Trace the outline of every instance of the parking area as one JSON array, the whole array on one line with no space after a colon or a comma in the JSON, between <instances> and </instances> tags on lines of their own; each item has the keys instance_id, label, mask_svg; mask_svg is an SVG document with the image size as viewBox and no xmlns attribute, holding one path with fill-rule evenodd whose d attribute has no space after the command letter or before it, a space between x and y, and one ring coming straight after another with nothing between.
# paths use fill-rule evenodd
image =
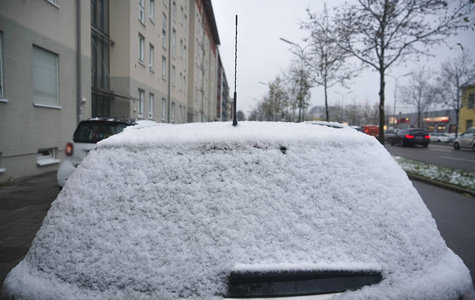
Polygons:
<instances>
[{"instance_id":1,"label":"parking area","mask_svg":"<svg viewBox=\"0 0 475 300\"><path fill-rule=\"evenodd\" d=\"M0 185L0 279L1 287L5 278L12 268L18 264L26 254L51 205L52 201L55 199L59 192L56 179L56 171L25 178L20 180L2 183Z\"/></svg>"}]
</instances>

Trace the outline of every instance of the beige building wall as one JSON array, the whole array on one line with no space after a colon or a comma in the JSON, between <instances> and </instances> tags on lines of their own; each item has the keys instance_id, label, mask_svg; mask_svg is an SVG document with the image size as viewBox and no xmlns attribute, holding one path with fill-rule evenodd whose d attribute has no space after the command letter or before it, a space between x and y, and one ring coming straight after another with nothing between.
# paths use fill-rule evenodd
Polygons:
<instances>
[{"instance_id":1,"label":"beige building wall","mask_svg":"<svg viewBox=\"0 0 475 300\"><path fill-rule=\"evenodd\" d=\"M77 41L77 32L76 23L78 13L75 1L48 1L44 0L32 1L2 0L0 4L0 29L2 69L2 94L0 101L0 182L54 170L58 167L60 159L64 157L64 146L71 138L79 118L91 114L87 104L90 103L90 23L82 22L80 26L81 32L81 57L80 61L81 75L81 89L78 94ZM34 85L33 66L34 52L38 50L56 58L56 78L52 78L57 84L56 104L46 105L34 99ZM88 1L81 2L80 19L90 20L90 9ZM78 111L78 97L85 99L87 105L81 105Z\"/></svg>"},{"instance_id":2,"label":"beige building wall","mask_svg":"<svg viewBox=\"0 0 475 300\"><path fill-rule=\"evenodd\" d=\"M119 1L110 7L110 26L111 38L114 44L111 48L111 89L123 95L129 95L130 99L116 97L111 105L111 114L118 117L122 116L138 119L149 119L158 122L185 123L186 99L187 92L186 85L188 75L186 62L187 58L188 41L186 33L188 29L188 1L182 0L144 0L143 2L131 1Z\"/></svg>"},{"instance_id":3,"label":"beige building wall","mask_svg":"<svg viewBox=\"0 0 475 300\"><path fill-rule=\"evenodd\" d=\"M189 81L188 91L189 95L188 100L188 122L206 122L215 120L216 112L217 90L217 69L218 63L216 46L220 44L210 0L196 0L190 8L190 56L193 55L193 61L189 61L190 75L194 77Z\"/></svg>"}]
</instances>

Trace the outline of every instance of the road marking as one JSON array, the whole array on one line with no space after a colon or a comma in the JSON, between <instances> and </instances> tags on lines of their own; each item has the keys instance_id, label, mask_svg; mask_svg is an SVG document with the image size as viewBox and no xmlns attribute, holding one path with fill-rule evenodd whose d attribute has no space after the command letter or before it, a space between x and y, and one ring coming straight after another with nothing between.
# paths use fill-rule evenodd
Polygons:
<instances>
[{"instance_id":1,"label":"road marking","mask_svg":"<svg viewBox=\"0 0 475 300\"><path fill-rule=\"evenodd\" d=\"M475 163L475 160L470 160L458 158L449 157L443 156L439 156L442 158L455 160L464 161L468 162Z\"/></svg>"},{"instance_id":2,"label":"road marking","mask_svg":"<svg viewBox=\"0 0 475 300\"><path fill-rule=\"evenodd\" d=\"M432 147L431 146L431 150L435 151L444 152L452 152L452 150L440 149L435 149Z\"/></svg>"}]
</instances>

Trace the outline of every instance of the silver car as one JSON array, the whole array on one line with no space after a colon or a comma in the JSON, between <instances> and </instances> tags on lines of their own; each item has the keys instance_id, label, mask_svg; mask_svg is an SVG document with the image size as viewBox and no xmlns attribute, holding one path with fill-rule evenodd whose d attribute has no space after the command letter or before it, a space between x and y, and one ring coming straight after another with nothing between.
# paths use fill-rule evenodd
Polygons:
<instances>
[{"instance_id":1,"label":"silver car","mask_svg":"<svg viewBox=\"0 0 475 300\"><path fill-rule=\"evenodd\" d=\"M469 148L475 151L475 127L470 127L467 131L459 135L454 141L453 146L455 150L459 150L461 148Z\"/></svg>"},{"instance_id":2,"label":"silver car","mask_svg":"<svg viewBox=\"0 0 475 300\"><path fill-rule=\"evenodd\" d=\"M135 120L130 120L110 118L94 118L82 121L81 121L75 131L73 136L73 140L67 143L65 150L66 157L61 163L57 173L57 181L61 190L63 188L70 175L76 170L78 166L86 156L96 145L96 143L102 140L120 132L128 126L137 124Z\"/></svg>"}]
</instances>

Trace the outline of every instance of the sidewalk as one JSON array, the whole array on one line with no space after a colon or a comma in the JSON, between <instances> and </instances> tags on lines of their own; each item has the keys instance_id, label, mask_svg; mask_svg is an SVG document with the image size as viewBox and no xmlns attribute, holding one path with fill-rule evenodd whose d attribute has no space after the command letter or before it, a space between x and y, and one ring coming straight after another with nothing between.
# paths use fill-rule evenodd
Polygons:
<instances>
[{"instance_id":1,"label":"sidewalk","mask_svg":"<svg viewBox=\"0 0 475 300\"><path fill-rule=\"evenodd\" d=\"M56 180L56 171L25 178L16 181L3 183L0 184L0 288L8 272L21 261L28 251L35 236L42 223L53 200L55 200L59 192Z\"/></svg>"}]
</instances>

